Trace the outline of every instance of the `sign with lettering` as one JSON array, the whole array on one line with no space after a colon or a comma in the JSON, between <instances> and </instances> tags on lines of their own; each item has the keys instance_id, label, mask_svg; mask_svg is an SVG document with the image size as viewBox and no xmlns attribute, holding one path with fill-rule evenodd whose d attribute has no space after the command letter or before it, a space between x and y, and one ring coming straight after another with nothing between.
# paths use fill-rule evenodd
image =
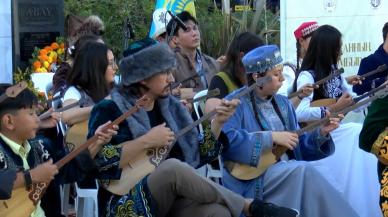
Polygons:
<instances>
[{"instance_id":1,"label":"sign with lettering","mask_svg":"<svg viewBox=\"0 0 388 217\"><path fill-rule=\"evenodd\" d=\"M14 44L14 68L19 67L23 68L29 65L28 61L31 57L34 47L43 47L52 43L58 36L63 35L64 29L64 4L63 0L14 0L12 3L13 20L14 26L13 30Z\"/></svg>"},{"instance_id":2,"label":"sign with lettering","mask_svg":"<svg viewBox=\"0 0 388 217\"><path fill-rule=\"evenodd\" d=\"M382 32L382 28L387 21L388 13L388 3L378 0L355 0L349 1L341 0L320 0L316 1L306 0L281 0L280 10L281 14L281 46L282 56L287 60L292 61L296 59L296 41L293 32L301 23L309 21L317 21L319 25L329 24L337 28L342 34L342 56L339 62L340 66L345 68L345 75L357 74L361 59L371 54L383 43Z\"/></svg>"}]
</instances>

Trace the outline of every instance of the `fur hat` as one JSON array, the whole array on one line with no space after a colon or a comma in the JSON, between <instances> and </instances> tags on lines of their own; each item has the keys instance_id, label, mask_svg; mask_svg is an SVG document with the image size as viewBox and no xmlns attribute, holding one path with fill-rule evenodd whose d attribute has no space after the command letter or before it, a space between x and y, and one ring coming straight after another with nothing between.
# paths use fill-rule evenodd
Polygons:
<instances>
[{"instance_id":1,"label":"fur hat","mask_svg":"<svg viewBox=\"0 0 388 217\"><path fill-rule=\"evenodd\" d=\"M166 71L175 67L176 65L176 60L175 55L168 45L164 43L157 43L159 44L152 45L129 56L125 58L120 62L120 66L119 68L122 76L121 81L122 85L128 86L134 83L141 81L159 73Z\"/></svg>"},{"instance_id":2,"label":"fur hat","mask_svg":"<svg viewBox=\"0 0 388 217\"><path fill-rule=\"evenodd\" d=\"M268 70L270 70L274 68L283 61L278 47L275 45L264 45L266 46L261 46L254 49L249 52L243 57L242 61L245 68L247 74L254 73L264 73Z\"/></svg>"}]
</instances>

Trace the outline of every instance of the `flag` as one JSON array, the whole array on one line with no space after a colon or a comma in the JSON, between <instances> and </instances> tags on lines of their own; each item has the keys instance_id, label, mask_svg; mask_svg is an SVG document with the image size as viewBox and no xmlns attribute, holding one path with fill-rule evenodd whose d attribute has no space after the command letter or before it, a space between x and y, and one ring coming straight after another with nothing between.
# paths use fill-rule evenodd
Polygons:
<instances>
[{"instance_id":1,"label":"flag","mask_svg":"<svg viewBox=\"0 0 388 217\"><path fill-rule=\"evenodd\" d=\"M170 18L170 16L166 16L166 11L168 10L175 14L181 13L182 11L186 11L190 12L192 16L196 17L194 2L194 0L157 0L155 7L155 10L153 14L153 19L150 30L149 35L149 37L153 37L153 36L156 32L159 33L160 29L164 29L164 28L167 24Z\"/></svg>"}]
</instances>

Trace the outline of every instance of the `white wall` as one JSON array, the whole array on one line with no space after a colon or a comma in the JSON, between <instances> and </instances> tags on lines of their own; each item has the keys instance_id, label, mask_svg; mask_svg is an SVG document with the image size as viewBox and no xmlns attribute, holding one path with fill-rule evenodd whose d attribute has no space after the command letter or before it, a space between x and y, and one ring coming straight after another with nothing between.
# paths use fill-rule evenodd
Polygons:
<instances>
[{"instance_id":1,"label":"white wall","mask_svg":"<svg viewBox=\"0 0 388 217\"><path fill-rule=\"evenodd\" d=\"M0 83L12 83L12 29L11 24L12 26L11 17L11 0L1 0L0 15Z\"/></svg>"},{"instance_id":2,"label":"white wall","mask_svg":"<svg viewBox=\"0 0 388 217\"><path fill-rule=\"evenodd\" d=\"M345 75L357 74L358 69L361 58L373 53L383 41L382 34L382 28L385 22L388 22L388 1L380 0L281 0L281 44L282 56L287 60L294 60L296 57L296 41L292 32L302 23L308 21L317 21L320 25L329 24L334 26L339 29L343 36L343 45L342 49L343 53L341 64L345 71ZM379 7L373 7L371 2L379 2ZM333 5L333 7L327 7L327 5ZM363 51L363 47L367 48Z\"/></svg>"}]
</instances>

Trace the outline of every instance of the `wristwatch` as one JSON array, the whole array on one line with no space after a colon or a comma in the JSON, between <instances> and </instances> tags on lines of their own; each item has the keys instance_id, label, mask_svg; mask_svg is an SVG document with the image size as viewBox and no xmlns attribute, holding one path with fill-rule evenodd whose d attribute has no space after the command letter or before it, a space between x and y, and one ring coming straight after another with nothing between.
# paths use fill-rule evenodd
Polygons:
<instances>
[{"instance_id":1,"label":"wristwatch","mask_svg":"<svg viewBox=\"0 0 388 217\"><path fill-rule=\"evenodd\" d=\"M22 173L24 174L25 186L27 190L30 190L32 185L32 180L30 172L30 170L26 170Z\"/></svg>"}]
</instances>

